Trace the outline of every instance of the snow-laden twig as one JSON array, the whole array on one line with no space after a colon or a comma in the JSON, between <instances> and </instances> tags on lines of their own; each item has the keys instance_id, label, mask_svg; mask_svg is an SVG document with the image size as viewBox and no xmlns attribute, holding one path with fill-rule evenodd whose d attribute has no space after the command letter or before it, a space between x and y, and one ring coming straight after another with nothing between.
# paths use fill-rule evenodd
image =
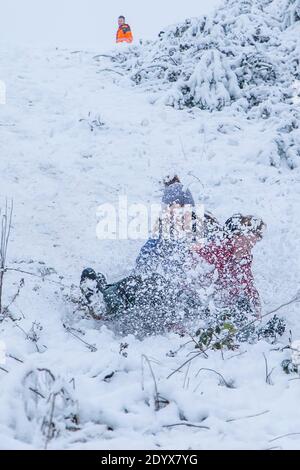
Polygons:
<instances>
[{"instance_id":1,"label":"snow-laden twig","mask_svg":"<svg viewBox=\"0 0 300 470\"><path fill-rule=\"evenodd\" d=\"M179 351L185 348L187 344L189 344L195 341L193 340L189 341L188 341L183 344L182 344L174 351L170 350L166 355L166 356L171 357L175 357Z\"/></svg>"},{"instance_id":2,"label":"snow-laden twig","mask_svg":"<svg viewBox=\"0 0 300 470\"><path fill-rule=\"evenodd\" d=\"M245 351L243 351L237 354L231 355L230 357L226 358L226 360L230 360L236 357L242 356L243 355L247 353L246 349Z\"/></svg>"},{"instance_id":3,"label":"snow-laden twig","mask_svg":"<svg viewBox=\"0 0 300 470\"><path fill-rule=\"evenodd\" d=\"M188 389L189 379L187 381L188 376L188 375L190 368L191 363L189 363L187 368L186 371L183 384L183 389L185 389L186 383L187 382L187 387Z\"/></svg>"},{"instance_id":4,"label":"snow-laden twig","mask_svg":"<svg viewBox=\"0 0 300 470\"><path fill-rule=\"evenodd\" d=\"M44 449L47 450L48 445L52 438L55 427L53 421L55 406L55 404L58 393L53 393L51 398L52 398L51 408L49 421L48 424L48 429L46 437L45 445Z\"/></svg>"},{"instance_id":5,"label":"snow-laden twig","mask_svg":"<svg viewBox=\"0 0 300 470\"><path fill-rule=\"evenodd\" d=\"M153 59L153 63L154 61L158 61L166 58L170 59L173 63L173 65L178 66L178 64L170 54L166 54L158 57L156 57Z\"/></svg>"},{"instance_id":6,"label":"snow-laden twig","mask_svg":"<svg viewBox=\"0 0 300 470\"><path fill-rule=\"evenodd\" d=\"M203 189L205 189L204 183L203 183L199 177L195 175L190 171L189 170L188 175L189 175L193 177L195 179L201 184Z\"/></svg>"},{"instance_id":7,"label":"snow-laden twig","mask_svg":"<svg viewBox=\"0 0 300 470\"><path fill-rule=\"evenodd\" d=\"M159 411L161 402L158 390L156 378L150 361L148 357L144 354L142 356L142 389L144 392L144 362L146 362L148 366L153 380L154 386L154 395L155 411Z\"/></svg>"},{"instance_id":8,"label":"snow-laden twig","mask_svg":"<svg viewBox=\"0 0 300 470\"><path fill-rule=\"evenodd\" d=\"M227 387L228 388L235 388L231 380L229 383L224 377L224 376L215 370L210 368L200 368L196 374L195 377L198 377L199 373L203 371L209 371L215 373L221 379L221 383ZM200 384L195 388L194 392L195 391L196 391Z\"/></svg>"},{"instance_id":9,"label":"snow-laden twig","mask_svg":"<svg viewBox=\"0 0 300 470\"><path fill-rule=\"evenodd\" d=\"M70 289L72 288L72 286L64 284L61 282L56 281L49 279L43 275L41 275L24 270L17 268L12 268L8 267L5 269L5 273L7 271L12 271L17 272L22 274L26 274L39 279L44 282L45 281L52 284L58 285L58 286Z\"/></svg>"},{"instance_id":10,"label":"snow-laden twig","mask_svg":"<svg viewBox=\"0 0 300 470\"><path fill-rule=\"evenodd\" d=\"M189 333L188 332L188 336L192 339L191 340L195 345L196 348L199 349L199 344L195 338ZM202 352L207 359L208 357L208 356L204 350L202 350ZM192 351L188 353L188 355L196 352L197 353L196 351Z\"/></svg>"},{"instance_id":11,"label":"snow-laden twig","mask_svg":"<svg viewBox=\"0 0 300 470\"><path fill-rule=\"evenodd\" d=\"M94 55L93 59L96 60L99 58L103 57L106 58L115 59L114 56L106 54L99 54L95 56Z\"/></svg>"},{"instance_id":12,"label":"snow-laden twig","mask_svg":"<svg viewBox=\"0 0 300 470\"><path fill-rule=\"evenodd\" d=\"M257 318L256 318L243 327L238 330L238 333L240 333L246 330L252 325L260 321L267 316L268 316L277 312L283 308L290 305L294 303L300 302L300 292L297 292L297 294L291 300L284 303L280 305L276 308L262 315L261 317Z\"/></svg>"},{"instance_id":13,"label":"snow-laden twig","mask_svg":"<svg viewBox=\"0 0 300 470\"><path fill-rule=\"evenodd\" d=\"M13 209L13 202L12 200L9 207L7 199L6 202L4 213L2 214L0 209L1 225L0 248L0 317L3 313L3 293L4 275L6 271L6 267L8 247L11 230L12 225Z\"/></svg>"},{"instance_id":14,"label":"snow-laden twig","mask_svg":"<svg viewBox=\"0 0 300 470\"><path fill-rule=\"evenodd\" d=\"M192 357L187 360L181 365L176 369L170 373L167 377L167 379L168 379L176 373L180 371L183 367L202 354L202 351L196 354Z\"/></svg>"},{"instance_id":15,"label":"snow-laden twig","mask_svg":"<svg viewBox=\"0 0 300 470\"><path fill-rule=\"evenodd\" d=\"M15 326L23 332L27 340L29 340L33 342L36 348L37 352L41 353L43 351L40 347L39 343L38 342L40 338L39 339L38 332L35 330L42 331L43 328L40 323L36 322L33 322L30 330L27 332L17 323L15 323ZM43 344L43 348L47 349L47 346Z\"/></svg>"},{"instance_id":16,"label":"snow-laden twig","mask_svg":"<svg viewBox=\"0 0 300 470\"><path fill-rule=\"evenodd\" d=\"M265 373L266 375L265 380L268 385L273 385L273 383L271 379L271 376L274 370L274 368L271 369L271 371L269 371L268 363L267 358L264 352L263 355L265 363Z\"/></svg>"},{"instance_id":17,"label":"snow-laden twig","mask_svg":"<svg viewBox=\"0 0 300 470\"><path fill-rule=\"evenodd\" d=\"M19 283L19 284L18 288L16 292L12 298L9 304L7 306L6 305L2 311L2 316L5 317L9 312L10 307L14 304L16 300L19 296L21 292L21 290L24 286L25 283L23 278L22 278Z\"/></svg>"},{"instance_id":18,"label":"snow-laden twig","mask_svg":"<svg viewBox=\"0 0 300 470\"><path fill-rule=\"evenodd\" d=\"M227 419L226 422L232 422L244 419L248 419L256 417L261 416L270 412L270 410L265 410L265 411L255 414L251 415L243 416L245 417L231 418Z\"/></svg>"},{"instance_id":19,"label":"snow-laden twig","mask_svg":"<svg viewBox=\"0 0 300 470\"><path fill-rule=\"evenodd\" d=\"M16 361L20 363L24 363L24 361L18 358L17 357L10 354L7 354L7 358L8 357L15 360Z\"/></svg>"},{"instance_id":20,"label":"snow-laden twig","mask_svg":"<svg viewBox=\"0 0 300 470\"><path fill-rule=\"evenodd\" d=\"M181 423L176 423L167 425L163 425L163 428L169 428L177 426L184 426L196 428L209 430L210 428L211 427L201 425L197 425L192 423L184 422L179 422Z\"/></svg>"},{"instance_id":21,"label":"snow-laden twig","mask_svg":"<svg viewBox=\"0 0 300 470\"><path fill-rule=\"evenodd\" d=\"M282 435L276 437L268 441L271 442L278 440L282 438L288 437L296 435L300 435L300 432L296 432L292 433L289 433Z\"/></svg>"},{"instance_id":22,"label":"snow-laden twig","mask_svg":"<svg viewBox=\"0 0 300 470\"><path fill-rule=\"evenodd\" d=\"M29 387L30 392L31 391L41 398L46 399L46 397L41 393L37 390L32 388L33 387Z\"/></svg>"},{"instance_id":23,"label":"snow-laden twig","mask_svg":"<svg viewBox=\"0 0 300 470\"><path fill-rule=\"evenodd\" d=\"M267 314L262 315L262 319L263 318L269 315L273 314L277 312L283 308L290 305L294 303L300 302L300 292L298 292L294 298L287 302L282 304L273 310L266 313Z\"/></svg>"},{"instance_id":24,"label":"snow-laden twig","mask_svg":"<svg viewBox=\"0 0 300 470\"><path fill-rule=\"evenodd\" d=\"M144 71L155 68L159 68L165 71L169 68L165 65L161 64L154 64L152 65L147 66L149 67L143 68L134 73L134 75L130 78L135 81L140 74Z\"/></svg>"},{"instance_id":25,"label":"snow-laden twig","mask_svg":"<svg viewBox=\"0 0 300 470\"><path fill-rule=\"evenodd\" d=\"M64 324L63 325L63 326L67 332L80 341L87 346L88 349L92 352L97 352L97 348L96 346L89 343L84 340L77 335L72 331L70 327L69 327Z\"/></svg>"},{"instance_id":26,"label":"snow-laden twig","mask_svg":"<svg viewBox=\"0 0 300 470\"><path fill-rule=\"evenodd\" d=\"M107 68L105 69L101 69L97 71L97 73L106 72L112 72L117 74L121 76L123 76L125 75L120 72L116 70Z\"/></svg>"}]
</instances>

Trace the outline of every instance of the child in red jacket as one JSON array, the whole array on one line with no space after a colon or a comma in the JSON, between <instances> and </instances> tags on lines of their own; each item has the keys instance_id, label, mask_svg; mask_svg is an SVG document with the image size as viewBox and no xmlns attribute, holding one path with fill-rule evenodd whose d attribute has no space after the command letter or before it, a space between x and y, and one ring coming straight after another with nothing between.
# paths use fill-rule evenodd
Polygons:
<instances>
[{"instance_id":1,"label":"child in red jacket","mask_svg":"<svg viewBox=\"0 0 300 470\"><path fill-rule=\"evenodd\" d=\"M261 306L259 294L255 286L252 270L252 266L253 256L251 252L255 244L262 239L265 226L263 221L253 216L244 216L240 214L236 214L229 218L225 223L223 236L207 243L204 247L200 246L194 246L194 251L198 254L207 262L215 268L214 272L217 278L215 282L216 291L215 296L216 300L224 307L230 307L244 304L259 318L261 315Z\"/></svg>"}]
</instances>

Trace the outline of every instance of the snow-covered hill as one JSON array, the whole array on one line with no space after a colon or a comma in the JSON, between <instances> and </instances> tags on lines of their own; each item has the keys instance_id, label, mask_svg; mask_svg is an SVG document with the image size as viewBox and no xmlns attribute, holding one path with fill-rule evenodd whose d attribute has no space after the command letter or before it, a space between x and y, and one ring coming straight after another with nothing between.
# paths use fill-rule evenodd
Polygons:
<instances>
[{"instance_id":1,"label":"snow-covered hill","mask_svg":"<svg viewBox=\"0 0 300 470\"><path fill-rule=\"evenodd\" d=\"M268 125L268 150L261 149L261 158L268 159L271 165L280 166L282 161L292 169L299 164L300 147L299 118L299 107L295 105L295 94L300 91L299 52L300 5L296 0L244 0L240 2L225 0L214 14L188 19L183 23L172 26L161 32L158 39L141 46L130 48L124 53L114 53L111 58L114 71L125 75L125 82L150 92L150 102L159 102L179 109L196 107L210 111L220 110L227 106L226 112L234 117L243 113L249 119L271 121L273 126Z\"/></svg>"},{"instance_id":2,"label":"snow-covered hill","mask_svg":"<svg viewBox=\"0 0 300 470\"><path fill-rule=\"evenodd\" d=\"M245 344L238 352L209 352L208 357L199 356L169 378L195 351L193 340L172 334L139 340L131 336L119 337L105 326L90 319L81 319L69 297L71 284L78 285L81 268L91 265L102 271L113 281L129 273L142 241L100 241L96 238L97 208L102 203L115 203L119 195L127 195L131 202L160 202L159 180L175 171L191 189L196 199L223 221L237 211L259 214L269 226L265 237L254 252L255 275L265 312L293 298L299 288L300 178L298 166L270 165L271 144L280 122L297 122L297 109L265 119L225 108L211 112L197 107L179 110L161 103L151 104L145 89L128 86L128 80L107 69L107 60L94 61L95 52L6 48L0 54L0 78L7 83L7 105L0 107L0 142L1 206L12 197L14 201L13 225L8 254L8 265L17 270L5 274L4 300L7 306L13 299L23 277L25 283L10 308L11 316L0 323L0 340L5 341L7 357L0 370L0 448L64 448L73 449L158 448L163 449L186 448L300 448L299 435L275 439L281 435L299 432L299 382L284 373L280 366L282 360L289 357L289 351L280 349L287 344L291 329L294 339L300 338L299 303L282 310L288 326L285 336L274 346L263 341L254 345ZM296 24L284 31L294 45ZM48 423L55 422L59 435L52 435ZM104 124L91 131L91 124L95 119ZM265 359L272 374L266 382ZM148 360L155 376L154 383Z\"/></svg>"}]
</instances>

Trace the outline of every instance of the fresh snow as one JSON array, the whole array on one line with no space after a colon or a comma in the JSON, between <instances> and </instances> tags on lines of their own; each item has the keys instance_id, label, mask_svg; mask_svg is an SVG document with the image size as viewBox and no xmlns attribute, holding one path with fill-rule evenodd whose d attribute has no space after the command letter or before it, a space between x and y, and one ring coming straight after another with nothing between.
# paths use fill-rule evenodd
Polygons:
<instances>
[{"instance_id":1,"label":"fresh snow","mask_svg":"<svg viewBox=\"0 0 300 470\"><path fill-rule=\"evenodd\" d=\"M9 246L8 266L36 274L44 279L12 271L5 275L5 303L9 305L23 276L25 284L11 308L15 321L8 319L0 324L0 339L6 343L7 360L0 373L0 449L48 448L53 449L300 449L300 438L297 434L276 439L280 436L300 432L299 381L284 373L280 365L282 360L290 357L290 351L280 349L287 345L291 329L294 341L300 337L299 304L293 304L279 312L287 319L287 333L275 346L262 341L254 345L244 344L237 352L209 352L208 358L199 356L169 378L195 351L192 339L170 334L138 340L133 336L121 337L100 322L79 318L69 297L71 285L77 286L82 268L91 266L105 273L110 281L117 280L130 272L142 241L101 241L96 238L97 208L102 203L116 203L119 195L127 195L130 202L158 203L161 196L159 182L165 175L176 172L193 192L195 198L222 221L237 212L259 214L269 226L264 239L254 250L254 269L256 282L262 298L264 313L294 298L299 288L300 182L299 167L292 170L284 165L278 168L271 166L267 156L273 122L253 119L223 111L211 112L198 109L180 111L159 103L152 105L146 92L129 86L93 59L99 51L44 50L2 46L0 51L0 79L7 83L7 104L0 107L0 141L1 207L7 198L14 200L13 227ZM48 442L41 430L44 418L49 414L49 404L29 389L28 373L38 368L50 370L56 379L54 387L64 386L70 395L68 405L80 415L77 431L65 430L62 418L67 405L63 405L57 419L61 434ZM155 388L147 360L152 364L159 395L168 401L168 405L155 412ZM39 338L38 347L26 337L34 322ZM89 123L98 118L105 124L91 132ZM268 384L266 378L264 354L270 371L274 368ZM218 375L206 369L215 369L233 388L226 387ZM96 348L91 350L72 333ZM63 327L63 322L77 330L69 332ZM186 423L210 428L187 427Z\"/></svg>"}]
</instances>

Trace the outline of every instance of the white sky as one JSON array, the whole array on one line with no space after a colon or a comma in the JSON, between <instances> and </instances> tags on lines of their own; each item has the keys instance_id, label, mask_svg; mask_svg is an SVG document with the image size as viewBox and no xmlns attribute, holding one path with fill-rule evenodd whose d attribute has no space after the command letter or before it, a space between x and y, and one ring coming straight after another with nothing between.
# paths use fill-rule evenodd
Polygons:
<instances>
[{"instance_id":1,"label":"white sky","mask_svg":"<svg viewBox=\"0 0 300 470\"><path fill-rule=\"evenodd\" d=\"M0 0L0 40L10 43L27 45L27 44L82 48L87 47L103 49L110 48L114 43L117 19L120 14L125 15L128 22L132 28L135 39L142 38L150 38L156 36L164 26L183 20L190 16L197 16L212 10L221 0L128 0L124 1L118 0L105 1L101 0Z\"/></svg>"}]
</instances>

